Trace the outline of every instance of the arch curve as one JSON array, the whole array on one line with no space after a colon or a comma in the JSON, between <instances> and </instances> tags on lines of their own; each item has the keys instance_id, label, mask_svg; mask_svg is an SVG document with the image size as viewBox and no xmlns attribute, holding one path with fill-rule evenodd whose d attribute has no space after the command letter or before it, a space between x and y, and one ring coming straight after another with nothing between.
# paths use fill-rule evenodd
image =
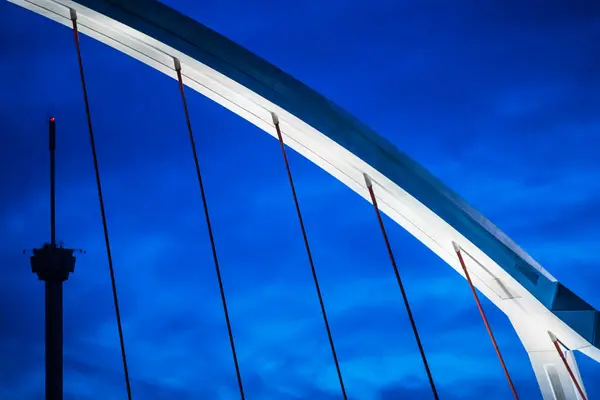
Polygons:
<instances>
[{"instance_id":1,"label":"arch curve","mask_svg":"<svg viewBox=\"0 0 600 400\"><path fill-rule=\"evenodd\" d=\"M553 349L546 333L551 332L571 349L578 349L600 362L600 313L566 288L488 220L423 168L371 129L321 95L269 63L207 27L154 0L8 0L16 4L70 27L70 10L76 11L81 32L130 56L175 79L174 59L180 60L186 85L244 118L275 137L271 113L277 114L288 145L345 184L365 199L371 201L362 174L369 175L377 186L381 210L464 276L452 245L454 241L465 251L475 286L508 316L528 351L545 398L551 398L543 367L548 361L538 360L534 354Z\"/></svg>"}]
</instances>

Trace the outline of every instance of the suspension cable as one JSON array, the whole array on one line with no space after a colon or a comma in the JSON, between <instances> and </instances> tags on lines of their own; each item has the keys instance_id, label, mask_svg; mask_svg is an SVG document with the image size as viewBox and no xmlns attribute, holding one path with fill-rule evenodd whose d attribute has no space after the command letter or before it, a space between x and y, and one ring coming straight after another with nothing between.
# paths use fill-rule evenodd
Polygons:
<instances>
[{"instance_id":1,"label":"suspension cable","mask_svg":"<svg viewBox=\"0 0 600 400\"><path fill-rule=\"evenodd\" d=\"M131 388L126 353L124 338L117 292L116 280L114 270L105 209L98 162L90 110L83 65L81 53L77 20L77 15L75 9L70 9L70 14L72 22L79 67L87 120L94 165L96 182L102 221L109 268L112 288L113 299L117 322L120 344L128 400L132 400Z\"/></svg>"},{"instance_id":2,"label":"suspension cable","mask_svg":"<svg viewBox=\"0 0 600 400\"><path fill-rule=\"evenodd\" d=\"M378 205L372 182L368 175L364 173L364 176L381 230L385 242L398 284L407 312L418 347L428 378L434 398L438 400L439 398L432 375L417 328L404 287L391 246Z\"/></svg>"},{"instance_id":3,"label":"suspension cable","mask_svg":"<svg viewBox=\"0 0 600 400\"><path fill-rule=\"evenodd\" d=\"M550 332L548 332L553 343L557 351L569 374L580 395L583 400L588 400L583 390L575 376L573 371L568 362L560 346L561 345L569 351L569 349L561 342L560 342L558 338Z\"/></svg>"},{"instance_id":4,"label":"suspension cable","mask_svg":"<svg viewBox=\"0 0 600 400\"><path fill-rule=\"evenodd\" d=\"M489 323L483 309L476 291L471 279L462 255L461 249L459 245L455 242L452 243L456 252L462 268L476 302L478 308L486 328L503 369L507 379L512 392L516 400L520 399L519 398L509 373L506 365L502 356L497 343L493 334Z\"/></svg>"},{"instance_id":5,"label":"suspension cable","mask_svg":"<svg viewBox=\"0 0 600 400\"><path fill-rule=\"evenodd\" d=\"M324 321L331 349L342 393L344 399L347 400L347 395L337 355L324 303L313 259L308 240L306 231L301 212L289 163L286 152L282 134L279 124L279 119L275 113L271 113L272 117L280 144L285 164L294 201L301 229L313 278L315 285Z\"/></svg>"},{"instance_id":6,"label":"suspension cable","mask_svg":"<svg viewBox=\"0 0 600 400\"><path fill-rule=\"evenodd\" d=\"M202 199L205 217L216 271L224 313L226 321L231 349L235 366L238 385L241 399L244 400L245 396L242 381L235 344L226 299L216 248L207 202L205 191L200 169L198 156L192 129L191 121L185 94L181 70L181 62L174 57L175 67L177 74L186 120L195 166L197 177Z\"/></svg>"}]
</instances>

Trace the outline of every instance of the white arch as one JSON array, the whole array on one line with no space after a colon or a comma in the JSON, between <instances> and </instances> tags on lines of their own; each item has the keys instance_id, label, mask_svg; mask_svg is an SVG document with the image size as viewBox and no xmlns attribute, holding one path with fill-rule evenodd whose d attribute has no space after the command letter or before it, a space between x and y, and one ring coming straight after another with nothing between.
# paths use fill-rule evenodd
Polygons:
<instances>
[{"instance_id":1,"label":"white arch","mask_svg":"<svg viewBox=\"0 0 600 400\"><path fill-rule=\"evenodd\" d=\"M370 202L363 175L368 174L375 183L381 210L403 227L462 275L462 270L453 248L454 241L464 250L468 267L476 287L508 316L527 350L545 399L578 399L567 371L556 352L547 332L553 332L569 349L580 350L600 363L600 319L598 312L569 291L496 227L421 167L370 129L320 95L273 66L213 31L154 0L133 1L121 0L8 0L71 28L70 10L76 10L80 31L176 79L174 59L180 60L186 85L232 111L275 137L271 111L278 115L286 144L325 170ZM574 358L568 358L576 371ZM565 392L562 398L556 390Z\"/></svg>"}]
</instances>

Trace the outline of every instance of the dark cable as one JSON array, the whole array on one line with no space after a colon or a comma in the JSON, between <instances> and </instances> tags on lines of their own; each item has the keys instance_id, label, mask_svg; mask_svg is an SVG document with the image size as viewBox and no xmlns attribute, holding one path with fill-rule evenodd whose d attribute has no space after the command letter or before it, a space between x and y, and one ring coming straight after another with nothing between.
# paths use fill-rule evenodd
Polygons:
<instances>
[{"instance_id":1,"label":"dark cable","mask_svg":"<svg viewBox=\"0 0 600 400\"><path fill-rule=\"evenodd\" d=\"M273 122L275 126L280 144L292 193L306 249L316 289L327 333L339 380L342 393L345 400L347 400L347 396L337 355L331 331L329 324L321 291L308 240L294 184L288 159L286 153L285 146L280 128L278 118L276 114L272 113Z\"/></svg>"},{"instance_id":2,"label":"dark cable","mask_svg":"<svg viewBox=\"0 0 600 400\"><path fill-rule=\"evenodd\" d=\"M98 162L90 110L88 97L85 80L78 31L76 10L70 9L73 27L81 80L86 111L88 127L94 164L95 174L103 228L111 281L114 304L117 322L121 352L127 391L128 400L132 399L131 387L127 362L125 345L120 313L115 275L114 271L106 216Z\"/></svg>"},{"instance_id":3,"label":"dark cable","mask_svg":"<svg viewBox=\"0 0 600 400\"><path fill-rule=\"evenodd\" d=\"M516 400L519 400L519 398L499 348L491 329L490 325L485 314L474 286L471 279L462 255L460 246L453 241L453 245L464 273L476 302L479 311L485 326L492 342L497 355L507 379L512 392Z\"/></svg>"},{"instance_id":4,"label":"dark cable","mask_svg":"<svg viewBox=\"0 0 600 400\"><path fill-rule=\"evenodd\" d=\"M203 182L201 174L197 152L190 119L184 88L181 71L181 65L179 60L175 59L175 67L177 74L186 120L196 171L203 204L204 212L206 220L212 251L224 311L228 332L230 344L235 365L236 373L241 399L244 400L245 396L242 381L237 355L234 340L224 289L213 233Z\"/></svg>"},{"instance_id":5,"label":"dark cable","mask_svg":"<svg viewBox=\"0 0 600 400\"><path fill-rule=\"evenodd\" d=\"M560 346L561 345L566 348L566 351L570 351L559 339L555 336L552 333L548 332L553 343L557 351L569 374L580 395L583 400L587 400L587 397L584 392L582 388L574 374L572 369L569 364Z\"/></svg>"},{"instance_id":6,"label":"dark cable","mask_svg":"<svg viewBox=\"0 0 600 400\"><path fill-rule=\"evenodd\" d=\"M364 176L377 217L384 239L396 277L412 328L419 350L428 378L434 398L438 400L439 398L422 344L418 332L417 328L404 287L399 272L396 262L389 240L377 202L372 183L369 177L365 174Z\"/></svg>"}]
</instances>

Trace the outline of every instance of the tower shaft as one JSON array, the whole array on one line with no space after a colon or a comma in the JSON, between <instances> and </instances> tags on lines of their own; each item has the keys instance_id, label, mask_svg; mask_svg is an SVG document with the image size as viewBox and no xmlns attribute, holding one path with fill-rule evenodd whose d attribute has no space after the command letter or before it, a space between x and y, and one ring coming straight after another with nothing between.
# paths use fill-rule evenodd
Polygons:
<instances>
[{"instance_id":1,"label":"tower shaft","mask_svg":"<svg viewBox=\"0 0 600 400\"><path fill-rule=\"evenodd\" d=\"M55 119L51 118L49 122L50 177L50 208L51 242L38 249L33 249L33 255L30 259L32 272L37 274L39 279L45 282L45 382L46 400L63 400L63 283L74 270L75 263L74 250L65 248L56 245L55 200L55 153L56 135Z\"/></svg>"}]
</instances>

